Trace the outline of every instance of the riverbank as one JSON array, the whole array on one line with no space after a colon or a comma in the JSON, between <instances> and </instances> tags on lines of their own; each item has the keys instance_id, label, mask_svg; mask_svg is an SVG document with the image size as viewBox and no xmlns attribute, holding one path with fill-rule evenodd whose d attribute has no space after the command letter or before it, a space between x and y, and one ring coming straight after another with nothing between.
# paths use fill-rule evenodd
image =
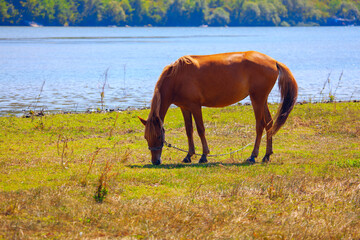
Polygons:
<instances>
[{"instance_id":1,"label":"riverbank","mask_svg":"<svg viewBox=\"0 0 360 240\"><path fill-rule=\"evenodd\" d=\"M67 114L85 114L104 113L121 112L138 111L150 109L150 106L144 107L136 107L130 106L125 109L119 108L118 109L108 108L103 109L97 108L92 108L85 111L80 111L74 110L76 111L69 110L65 111L45 110L25 110L21 112L10 111L12 112L2 113L0 111L0 117L20 117L27 118L38 117L42 117L46 115ZM360 102L360 100L337 101L333 100L324 100L322 101L315 101L311 102L305 101L297 102L296 105L311 104L330 104L355 102ZM239 102L233 106L249 106L252 104L249 102ZM178 108L174 105L171 105L170 108ZM279 103L267 103L270 105L274 104L276 105Z\"/></svg>"},{"instance_id":2,"label":"riverbank","mask_svg":"<svg viewBox=\"0 0 360 240\"><path fill-rule=\"evenodd\" d=\"M146 117L149 109L95 114L59 114L30 118L0 117L0 238L100 238L126 237L138 239L147 238L167 239L176 237L193 239L246 238L348 238L355 239L360 237L360 182L359 178L360 156L360 103L356 102L296 105L287 122L274 138L274 152L271 163L250 165L243 163L252 151L252 145L235 155L209 159L209 164L181 164L184 154L165 147L163 153L163 166L150 166L150 154L143 136L143 127L136 116ZM204 118L208 142L212 154L228 152L254 141L255 133L254 117L251 106L233 106L220 109L204 108ZM178 108L169 110L165 120L166 141L185 149L187 144L182 116ZM195 134L196 152L201 152L199 137ZM265 144L263 140L260 150L259 162L265 151ZM270 104L271 113L275 113L278 107Z\"/></svg>"}]
</instances>

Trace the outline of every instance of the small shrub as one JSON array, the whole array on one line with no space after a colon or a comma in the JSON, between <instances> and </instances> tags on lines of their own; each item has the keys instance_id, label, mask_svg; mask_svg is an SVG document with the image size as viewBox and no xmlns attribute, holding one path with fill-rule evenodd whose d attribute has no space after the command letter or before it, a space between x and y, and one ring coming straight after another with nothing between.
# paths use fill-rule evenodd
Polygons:
<instances>
[{"instance_id":1,"label":"small shrub","mask_svg":"<svg viewBox=\"0 0 360 240\"><path fill-rule=\"evenodd\" d=\"M105 198L108 193L108 183L109 179L115 175L117 174L108 174L111 172L113 165L114 164L110 164L109 160L105 162L107 163L106 164L99 178L99 182L98 185L94 198L96 202L101 203L103 202Z\"/></svg>"},{"instance_id":2,"label":"small shrub","mask_svg":"<svg viewBox=\"0 0 360 240\"><path fill-rule=\"evenodd\" d=\"M108 191L106 187L106 185L100 184L99 184L98 188L94 196L95 201L99 203L102 203L108 193Z\"/></svg>"}]
</instances>

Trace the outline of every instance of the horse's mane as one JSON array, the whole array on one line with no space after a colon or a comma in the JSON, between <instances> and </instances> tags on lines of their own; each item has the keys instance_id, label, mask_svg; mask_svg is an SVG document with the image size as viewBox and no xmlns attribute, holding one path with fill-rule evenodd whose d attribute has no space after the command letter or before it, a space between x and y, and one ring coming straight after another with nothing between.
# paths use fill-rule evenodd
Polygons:
<instances>
[{"instance_id":1,"label":"horse's mane","mask_svg":"<svg viewBox=\"0 0 360 240\"><path fill-rule=\"evenodd\" d=\"M178 74L179 70L180 69L184 68L187 65L194 64L198 63L190 56L184 56L180 58L173 63L168 66L169 68L168 72L167 77L176 76Z\"/></svg>"},{"instance_id":2,"label":"horse's mane","mask_svg":"<svg viewBox=\"0 0 360 240\"><path fill-rule=\"evenodd\" d=\"M162 85L165 80L170 78L171 77L176 77L181 69L183 69L188 65L198 65L197 61L195 60L190 56L183 56L171 64L166 66L163 70L156 84L154 92L154 97L153 95L151 106L151 110L150 114L157 116L159 116L159 115L161 100L160 90Z\"/></svg>"},{"instance_id":3,"label":"horse's mane","mask_svg":"<svg viewBox=\"0 0 360 240\"><path fill-rule=\"evenodd\" d=\"M155 88L160 88L164 80L170 77L176 77L181 69L183 69L188 65L198 65L197 61L190 56L184 56L180 58L173 63L166 66L163 70L161 75L160 76Z\"/></svg>"}]
</instances>

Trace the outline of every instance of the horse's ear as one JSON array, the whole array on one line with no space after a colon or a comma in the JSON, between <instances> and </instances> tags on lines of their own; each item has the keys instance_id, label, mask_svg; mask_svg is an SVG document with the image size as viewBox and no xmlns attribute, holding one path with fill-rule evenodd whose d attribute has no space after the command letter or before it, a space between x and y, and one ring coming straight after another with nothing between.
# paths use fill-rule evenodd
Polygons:
<instances>
[{"instance_id":1,"label":"horse's ear","mask_svg":"<svg viewBox=\"0 0 360 240\"><path fill-rule=\"evenodd\" d=\"M144 126L146 126L147 121L142 118L138 116L139 119Z\"/></svg>"}]
</instances>

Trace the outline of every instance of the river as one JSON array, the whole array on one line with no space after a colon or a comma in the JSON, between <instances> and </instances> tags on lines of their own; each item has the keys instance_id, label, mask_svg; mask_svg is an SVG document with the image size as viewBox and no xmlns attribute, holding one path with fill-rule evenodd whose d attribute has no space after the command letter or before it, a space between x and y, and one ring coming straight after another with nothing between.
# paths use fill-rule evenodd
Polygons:
<instances>
[{"instance_id":1,"label":"river","mask_svg":"<svg viewBox=\"0 0 360 240\"><path fill-rule=\"evenodd\" d=\"M102 107L100 94L104 85L104 107L110 109L125 109L129 107L141 108L149 106L155 84L164 67L184 55L192 54L196 55L240 51L255 50L266 54L287 65L293 73L299 85L299 94L298 101L320 101L329 98L329 94L334 95L336 100L347 100L360 99L360 27L294 27L188 28L152 28L139 27L123 28L109 27L105 28L93 27L0 27L0 115L11 113L19 114L30 109L53 111L84 111ZM269 102L278 102L279 98L276 86L269 98ZM107 74L105 86L105 71ZM249 102L249 98L242 101Z\"/></svg>"}]
</instances>

